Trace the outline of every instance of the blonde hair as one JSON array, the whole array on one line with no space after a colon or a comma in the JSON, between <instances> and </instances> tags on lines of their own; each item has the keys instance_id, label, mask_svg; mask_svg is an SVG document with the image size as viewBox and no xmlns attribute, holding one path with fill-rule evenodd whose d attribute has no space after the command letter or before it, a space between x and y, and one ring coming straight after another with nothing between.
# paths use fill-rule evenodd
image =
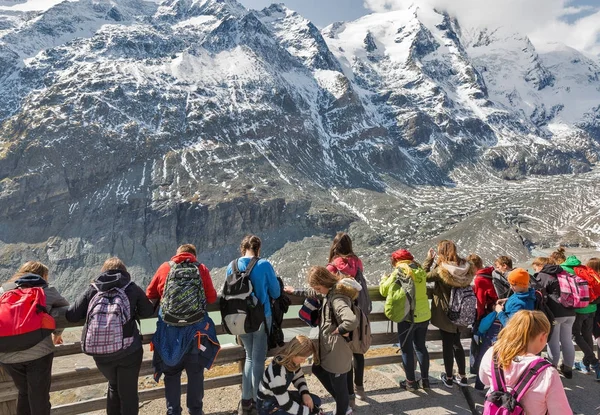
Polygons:
<instances>
[{"instance_id":1,"label":"blonde hair","mask_svg":"<svg viewBox=\"0 0 600 415\"><path fill-rule=\"evenodd\" d=\"M541 266L543 266L551 263L552 262L550 258L546 257L537 257L533 260L532 265Z\"/></svg>"},{"instance_id":2,"label":"blonde hair","mask_svg":"<svg viewBox=\"0 0 600 415\"><path fill-rule=\"evenodd\" d=\"M483 262L481 258L481 257L476 254L472 253L473 254L468 255L466 259L467 261L472 263L476 270L479 270L484 268L483 266Z\"/></svg>"},{"instance_id":3,"label":"blonde hair","mask_svg":"<svg viewBox=\"0 0 600 415\"><path fill-rule=\"evenodd\" d=\"M111 270L118 270L122 271L127 272L127 270L126 266L122 260L120 258L116 257L111 257L106 260L103 265L101 269L101 272L105 272Z\"/></svg>"},{"instance_id":4,"label":"blonde hair","mask_svg":"<svg viewBox=\"0 0 600 415\"><path fill-rule=\"evenodd\" d=\"M13 282L23 276L27 274L35 274L40 276L46 281L48 281L48 277L49 271L48 267L42 263L38 261L28 261L21 266L18 270L9 280L9 282Z\"/></svg>"},{"instance_id":5,"label":"blonde hair","mask_svg":"<svg viewBox=\"0 0 600 415\"><path fill-rule=\"evenodd\" d=\"M306 358L314 354L314 360L315 364L318 364L318 354L314 341L303 335L298 335L286 344L276 358L278 363L285 367L288 371L295 371L299 369L299 366L293 362L293 358L299 356Z\"/></svg>"},{"instance_id":6,"label":"blonde hair","mask_svg":"<svg viewBox=\"0 0 600 415\"><path fill-rule=\"evenodd\" d=\"M561 246L557 249L557 250L551 253L550 258L553 263L557 265L559 265L565 262L566 260L565 248Z\"/></svg>"},{"instance_id":7,"label":"blonde hair","mask_svg":"<svg viewBox=\"0 0 600 415\"><path fill-rule=\"evenodd\" d=\"M585 265L593 269L595 272L600 273L600 258L594 257L592 259L591 257Z\"/></svg>"},{"instance_id":8,"label":"blonde hair","mask_svg":"<svg viewBox=\"0 0 600 415\"><path fill-rule=\"evenodd\" d=\"M530 340L536 337L542 333L550 333L551 326L549 321L542 311L521 310L512 316L505 327L499 332L497 341L493 347L495 360L499 366L505 370L508 370L513 360L517 356L527 354L527 348Z\"/></svg>"},{"instance_id":9,"label":"blonde hair","mask_svg":"<svg viewBox=\"0 0 600 415\"><path fill-rule=\"evenodd\" d=\"M331 289L339 280L337 275L331 273L326 267L320 266L314 266L309 270L308 277L308 282L309 286L314 287L315 285L319 285Z\"/></svg>"},{"instance_id":10,"label":"blonde hair","mask_svg":"<svg viewBox=\"0 0 600 415\"><path fill-rule=\"evenodd\" d=\"M438 254L438 264L452 262L457 264L461 264L465 261L459 257L457 253L456 245L452 241L448 240L441 240L438 244L437 248Z\"/></svg>"}]
</instances>

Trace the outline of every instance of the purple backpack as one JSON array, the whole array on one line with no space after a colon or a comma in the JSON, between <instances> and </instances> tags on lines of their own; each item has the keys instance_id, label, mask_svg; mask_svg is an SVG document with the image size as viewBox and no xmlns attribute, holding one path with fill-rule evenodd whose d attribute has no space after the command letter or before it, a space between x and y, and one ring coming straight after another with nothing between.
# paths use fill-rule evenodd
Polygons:
<instances>
[{"instance_id":1,"label":"purple backpack","mask_svg":"<svg viewBox=\"0 0 600 415\"><path fill-rule=\"evenodd\" d=\"M492 383L493 391L488 394L485 401L483 415L521 415L526 413L520 402L523 397L527 392L529 388L541 373L552 364L545 359L541 358L532 361L524 372L519 378L513 389L509 392L505 381L503 369L497 365L495 357L493 360Z\"/></svg>"},{"instance_id":2,"label":"purple backpack","mask_svg":"<svg viewBox=\"0 0 600 415\"><path fill-rule=\"evenodd\" d=\"M98 291L91 300L88 307L85 325L82 332L81 346L84 353L93 356L100 356L113 354L130 346L133 342L133 337L125 338L123 332L123 325L131 319L131 308L130 303L125 290L131 282L122 288L114 287L107 291L100 291L96 285L91 285Z\"/></svg>"}]
</instances>

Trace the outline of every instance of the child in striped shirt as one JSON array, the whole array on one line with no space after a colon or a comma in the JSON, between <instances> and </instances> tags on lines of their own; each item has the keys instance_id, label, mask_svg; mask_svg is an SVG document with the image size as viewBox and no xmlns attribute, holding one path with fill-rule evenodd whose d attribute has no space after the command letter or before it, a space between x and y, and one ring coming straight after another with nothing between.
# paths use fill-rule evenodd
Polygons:
<instances>
[{"instance_id":1,"label":"child in striped shirt","mask_svg":"<svg viewBox=\"0 0 600 415\"><path fill-rule=\"evenodd\" d=\"M320 414L320 400L316 395L310 394L307 385L301 366L309 356L315 354L316 348L313 342L306 336L298 335L285 345L281 352L271 362L265 371L263 378L259 387L257 408L259 415L299 415ZM297 391L287 391L291 382L296 387Z\"/></svg>"}]
</instances>

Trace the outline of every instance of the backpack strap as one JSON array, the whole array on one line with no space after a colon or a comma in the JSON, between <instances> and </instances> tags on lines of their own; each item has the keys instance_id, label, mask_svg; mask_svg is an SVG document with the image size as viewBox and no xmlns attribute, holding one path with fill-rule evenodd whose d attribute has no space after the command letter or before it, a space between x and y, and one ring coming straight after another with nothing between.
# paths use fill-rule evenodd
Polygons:
<instances>
[{"instance_id":1,"label":"backpack strap","mask_svg":"<svg viewBox=\"0 0 600 415\"><path fill-rule=\"evenodd\" d=\"M243 272L245 272L248 277L249 277L254 267L259 260L261 258L257 257L252 257L246 268ZM238 266L238 262L240 258L237 259L232 261L232 272L235 273L241 272L240 271Z\"/></svg>"},{"instance_id":2,"label":"backpack strap","mask_svg":"<svg viewBox=\"0 0 600 415\"><path fill-rule=\"evenodd\" d=\"M544 370L552 365L546 359L540 358L530 363L529 367L525 371L520 377L512 393L519 403L528 390L531 385Z\"/></svg>"},{"instance_id":3,"label":"backpack strap","mask_svg":"<svg viewBox=\"0 0 600 415\"><path fill-rule=\"evenodd\" d=\"M506 388L503 370L499 366L496 359L496 355L493 355L492 360L492 385L494 391L505 392Z\"/></svg>"}]
</instances>

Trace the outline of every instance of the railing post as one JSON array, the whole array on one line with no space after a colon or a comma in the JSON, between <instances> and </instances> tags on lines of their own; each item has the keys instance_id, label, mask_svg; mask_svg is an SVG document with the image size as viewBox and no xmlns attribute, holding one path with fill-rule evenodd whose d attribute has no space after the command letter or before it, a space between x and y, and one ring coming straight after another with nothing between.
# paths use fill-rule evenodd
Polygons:
<instances>
[{"instance_id":1,"label":"railing post","mask_svg":"<svg viewBox=\"0 0 600 415\"><path fill-rule=\"evenodd\" d=\"M0 414L5 415L17 415L17 403L16 399L11 401L0 402ZM0 364L0 383L6 381L12 381L12 379L8 373L4 369Z\"/></svg>"}]
</instances>

